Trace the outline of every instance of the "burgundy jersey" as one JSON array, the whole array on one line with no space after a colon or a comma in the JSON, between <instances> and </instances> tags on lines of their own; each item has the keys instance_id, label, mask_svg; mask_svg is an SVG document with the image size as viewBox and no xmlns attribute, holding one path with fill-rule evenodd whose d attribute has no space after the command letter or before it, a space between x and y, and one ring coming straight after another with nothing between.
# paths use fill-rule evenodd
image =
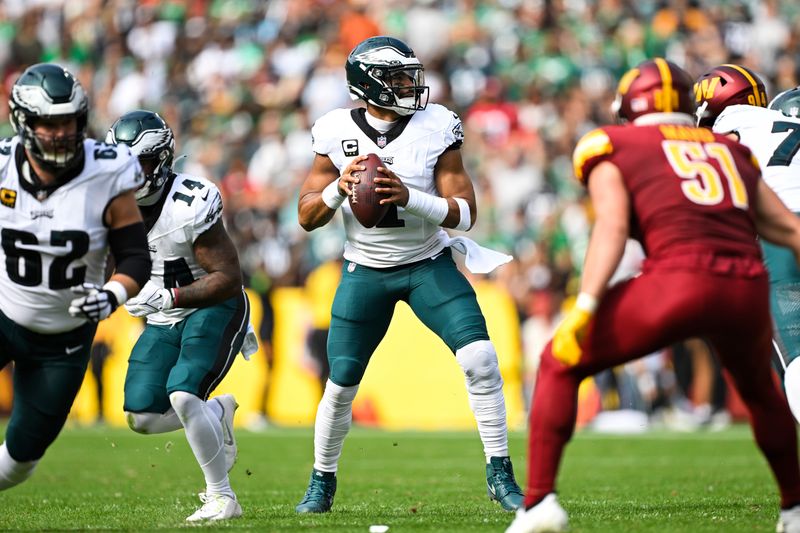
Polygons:
<instances>
[{"instance_id":1,"label":"burgundy jersey","mask_svg":"<svg viewBox=\"0 0 800 533\"><path fill-rule=\"evenodd\" d=\"M576 147L573 158L576 177L584 182L597 164L606 160L614 164L622 173L632 206L632 236L640 240L649 258L656 261L682 254L706 253L757 257L761 254L756 238L753 207L761 172L748 148L732 140L703 128L674 124L628 125L599 128L585 135Z\"/></svg>"}]
</instances>

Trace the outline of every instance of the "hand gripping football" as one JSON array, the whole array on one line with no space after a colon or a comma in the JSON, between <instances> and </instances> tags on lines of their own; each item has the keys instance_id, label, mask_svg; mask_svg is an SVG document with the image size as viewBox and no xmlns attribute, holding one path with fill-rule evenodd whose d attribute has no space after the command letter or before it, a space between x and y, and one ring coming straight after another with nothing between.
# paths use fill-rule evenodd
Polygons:
<instances>
[{"instance_id":1,"label":"hand gripping football","mask_svg":"<svg viewBox=\"0 0 800 533\"><path fill-rule=\"evenodd\" d=\"M371 153L360 164L366 167L365 171L360 171L357 175L360 181L352 187L349 197L349 204L356 219L365 227L372 228L384 217L391 204L380 205L379 201L387 196L383 194L378 194L375 190L376 185L374 179L379 176L386 177L377 171L378 167L383 165L381 160L375 153Z\"/></svg>"}]
</instances>

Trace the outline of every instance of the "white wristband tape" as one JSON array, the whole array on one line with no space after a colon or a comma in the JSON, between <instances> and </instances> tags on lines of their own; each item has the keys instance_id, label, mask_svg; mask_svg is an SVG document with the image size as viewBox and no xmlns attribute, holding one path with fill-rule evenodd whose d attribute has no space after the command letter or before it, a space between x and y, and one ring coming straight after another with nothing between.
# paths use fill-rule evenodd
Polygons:
<instances>
[{"instance_id":1,"label":"white wristband tape","mask_svg":"<svg viewBox=\"0 0 800 533\"><path fill-rule=\"evenodd\" d=\"M404 209L409 212L437 225L441 224L447 216L449 211L449 207L447 199L410 188L408 201Z\"/></svg>"},{"instance_id":2,"label":"white wristband tape","mask_svg":"<svg viewBox=\"0 0 800 533\"><path fill-rule=\"evenodd\" d=\"M588 312L589 313L594 313L597 307L598 303L597 298L585 292L580 292L576 300L575 306L580 309Z\"/></svg>"},{"instance_id":3,"label":"white wristband tape","mask_svg":"<svg viewBox=\"0 0 800 533\"><path fill-rule=\"evenodd\" d=\"M335 210L341 206L346 197L340 193L339 186L339 180L338 178L323 189L321 196L323 201L330 209Z\"/></svg>"},{"instance_id":4,"label":"white wristband tape","mask_svg":"<svg viewBox=\"0 0 800 533\"><path fill-rule=\"evenodd\" d=\"M457 225L454 229L460 231L468 231L472 225L470 210L468 202L462 198L455 197L453 198L459 207L460 215L459 223Z\"/></svg>"},{"instance_id":5,"label":"white wristband tape","mask_svg":"<svg viewBox=\"0 0 800 533\"><path fill-rule=\"evenodd\" d=\"M113 280L107 282L102 288L111 292L115 297L119 306L123 305L128 299L127 291L123 284L118 281Z\"/></svg>"}]
</instances>

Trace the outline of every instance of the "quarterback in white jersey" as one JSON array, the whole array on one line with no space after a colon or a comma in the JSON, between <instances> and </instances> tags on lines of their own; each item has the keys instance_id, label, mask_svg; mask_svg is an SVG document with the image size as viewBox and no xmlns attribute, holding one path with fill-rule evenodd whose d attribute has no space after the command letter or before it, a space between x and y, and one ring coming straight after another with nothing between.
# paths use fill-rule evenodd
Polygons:
<instances>
[{"instance_id":1,"label":"quarterback in white jersey","mask_svg":"<svg viewBox=\"0 0 800 533\"><path fill-rule=\"evenodd\" d=\"M800 215L800 101L800 88L791 89L776 96L767 104L765 85L754 72L740 65L726 64L714 68L699 78L695 85L699 125L712 126L715 132L732 135L751 150L761 166L763 178L790 210ZM790 250L761 241L765 264L769 272L771 309L774 326L775 367L782 376L787 399L797 421L800 422L800 308L797 304L797 296L800 292L800 270L797 265L797 260ZM796 527L800 528L800 506L798 506Z\"/></svg>"},{"instance_id":2,"label":"quarterback in white jersey","mask_svg":"<svg viewBox=\"0 0 800 533\"><path fill-rule=\"evenodd\" d=\"M440 105L427 103L428 87L424 85L423 67L411 49L399 39L383 36L366 39L350 53L346 65L348 86L354 100L364 100L366 108L334 110L320 118L312 128L315 157L310 173L301 188L298 207L300 226L309 231L327 224L341 206L347 235L342 276L334 300L327 349L330 373L317 414L314 439L315 459L307 491L295 510L300 513L323 513L331 510L336 489L338 461L351 420L352 404L370 357L386 333L397 301L406 301L416 315L450 347L466 376L468 394L484 447L487 487L490 497L508 511L518 509L523 495L515 480L508 450L505 405L496 354L471 285L455 266L450 249L455 246L442 227L466 231L472 227L477 212L473 185L461 161L462 125L457 115ZM363 227L355 218L345 200L368 153L376 153L384 164L377 169L386 176L376 178L376 189L390 209L374 228ZM458 243L467 249L467 264L488 251L463 238Z\"/></svg>"},{"instance_id":3,"label":"quarterback in white jersey","mask_svg":"<svg viewBox=\"0 0 800 533\"><path fill-rule=\"evenodd\" d=\"M313 151L318 154L326 155L337 169L345 169L355 156L372 152L378 155L386 167L397 176L402 176L402 184L406 187L432 196L438 196L434 170L441 155L446 151L458 149L463 141L463 130L459 117L443 106L430 103L426 108L402 119L402 127L381 132L369 123L375 120L362 108L333 110L316 121L312 129ZM413 214L405 215L406 207L391 203L388 214L374 228L366 228L355 219L348 202L343 202L342 209L347 239L343 258L358 264L378 268L390 267L409 263L430 257L442 251L444 245L442 225L434 221Z\"/></svg>"},{"instance_id":4,"label":"quarterback in white jersey","mask_svg":"<svg viewBox=\"0 0 800 533\"><path fill-rule=\"evenodd\" d=\"M15 367L13 410L4 441L0 447L0 491L15 486L29 477L41 457L60 432L85 375L97 323L138 291L150 275L150 262L144 228L133 192L143 184L142 169L128 147L114 147L85 137L89 103L81 84L67 71L56 64L37 64L26 69L12 87L9 106L16 137L0 141L0 291L0 369L13 360ZM106 262L110 251L117 268L107 281Z\"/></svg>"},{"instance_id":5,"label":"quarterback in white jersey","mask_svg":"<svg viewBox=\"0 0 800 533\"><path fill-rule=\"evenodd\" d=\"M221 195L215 184L205 178L173 173L174 133L158 114L148 110L136 110L123 115L111 126L106 139L108 143L129 145L140 161L145 174L145 184L135 195L144 216L153 267L151 277L138 297L128 301L126 308L132 316L147 316L147 326L131 352L124 390L124 406L131 429L144 435L183 429L206 481L206 490L200 495L203 505L185 520L191 522L224 520L241 516L242 510L227 476L237 458L232 419L238 404L230 393L208 400L209 395L228 372L245 341L249 323L249 302L243 290L238 255L223 225Z\"/></svg>"}]
</instances>

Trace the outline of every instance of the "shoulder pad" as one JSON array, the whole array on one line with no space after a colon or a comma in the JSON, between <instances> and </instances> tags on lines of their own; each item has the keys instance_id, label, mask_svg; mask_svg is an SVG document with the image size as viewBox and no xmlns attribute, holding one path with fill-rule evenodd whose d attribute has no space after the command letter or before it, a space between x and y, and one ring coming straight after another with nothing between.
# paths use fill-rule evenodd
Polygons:
<instances>
[{"instance_id":1,"label":"shoulder pad","mask_svg":"<svg viewBox=\"0 0 800 533\"><path fill-rule=\"evenodd\" d=\"M613 153L613 146L610 137L604 129L600 128L591 131L583 136L577 144L573 153L573 164L575 176L584 184L591 170L599 161L599 157Z\"/></svg>"},{"instance_id":2,"label":"shoulder pad","mask_svg":"<svg viewBox=\"0 0 800 533\"><path fill-rule=\"evenodd\" d=\"M338 136L341 132L342 125L351 120L350 115L350 109L334 109L317 119L311 128L312 142L312 150L317 153L325 155L329 154L333 149L332 147L334 143L338 143Z\"/></svg>"}]
</instances>

